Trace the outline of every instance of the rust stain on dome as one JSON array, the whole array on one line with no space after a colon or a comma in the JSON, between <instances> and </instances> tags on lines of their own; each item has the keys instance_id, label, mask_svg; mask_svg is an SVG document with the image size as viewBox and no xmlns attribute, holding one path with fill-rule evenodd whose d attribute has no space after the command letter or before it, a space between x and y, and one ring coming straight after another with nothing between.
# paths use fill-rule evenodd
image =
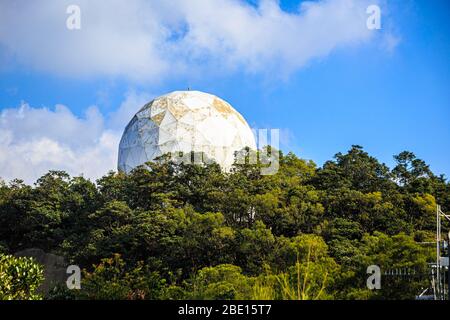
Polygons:
<instances>
[{"instance_id":1,"label":"rust stain on dome","mask_svg":"<svg viewBox=\"0 0 450 320\"><path fill-rule=\"evenodd\" d=\"M181 104L180 105L174 106L175 105L170 105L167 109L171 112L175 119L179 120L180 119L191 110L185 106Z\"/></svg>"},{"instance_id":2,"label":"rust stain on dome","mask_svg":"<svg viewBox=\"0 0 450 320\"><path fill-rule=\"evenodd\" d=\"M226 117L228 117L230 115L236 115L241 122L246 125L247 125L243 117L237 112L227 103L220 99L216 98L214 98L213 103L213 107L219 112Z\"/></svg>"},{"instance_id":3,"label":"rust stain on dome","mask_svg":"<svg viewBox=\"0 0 450 320\"><path fill-rule=\"evenodd\" d=\"M157 114L150 118L159 126L162 121L165 115L165 112L162 112Z\"/></svg>"}]
</instances>

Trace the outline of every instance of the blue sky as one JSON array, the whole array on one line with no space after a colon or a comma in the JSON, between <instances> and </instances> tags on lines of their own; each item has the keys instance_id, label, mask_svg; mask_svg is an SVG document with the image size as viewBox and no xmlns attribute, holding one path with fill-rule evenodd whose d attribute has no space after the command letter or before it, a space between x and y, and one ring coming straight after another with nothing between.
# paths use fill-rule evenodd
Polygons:
<instances>
[{"instance_id":1,"label":"blue sky","mask_svg":"<svg viewBox=\"0 0 450 320\"><path fill-rule=\"evenodd\" d=\"M41 9L35 10L29 26L32 30L21 29L11 21L0 22L0 140L4 139L0 154L0 176L8 179L16 176L31 181L47 169L62 168L74 174L83 173L94 178L114 167L116 144L124 125L145 101L163 93L190 88L215 94L231 103L254 128L279 128L282 132L282 148L304 158L311 159L320 165L338 152L345 152L353 144L362 145L372 155L392 166L392 156L404 150L411 151L431 165L435 172L450 175L450 2L444 0L368 1L380 4L382 15L382 29L355 33L348 31L361 26L351 22L340 30L326 29L333 17L303 25L299 9L300 1L267 2L277 7L262 8L261 2L251 1L250 5L242 2L219 0L223 10L238 10L243 27L253 20L251 9L261 13L260 26L269 28L267 47L251 41L262 33L257 29L248 31L253 37L246 37L245 30L236 32L227 25L214 27L205 34L206 23L188 9L176 9L161 21L176 20L168 29L177 31L190 30L194 36L171 51L167 57L157 51L164 44L171 48L172 42L158 42L152 50L142 52L124 49L125 59L117 53L106 61L95 61L95 36L87 49L79 49L80 60L76 57L77 47L59 50L55 39L68 30L54 32L45 26L47 20L39 18ZM92 17L94 9L81 3L82 22L81 37L89 37L90 28L83 25L83 17ZM53 5L43 0L42 17L54 14ZM290 14L295 16L294 28L283 32L284 22L291 19ZM316 10L327 10L330 1L315 1ZM75 31L63 35L67 41L79 41L80 46L86 45L83 40L72 38ZM298 30L299 39L309 39L296 42L296 26L307 26L308 30ZM0 8L7 12L15 9L2 2ZM127 29L126 22L121 22L119 33ZM148 30L145 24L143 34L149 30L159 30L157 25ZM104 45L110 50L117 42L111 42ZM54 21L65 21L64 12ZM189 47L189 54L180 53L184 47ZM278 16L274 23L270 16L275 12ZM167 68L160 70L158 64L167 64ZM160 15L167 14L166 8L161 8ZM131 40L123 46L140 43ZM226 41L227 47L223 49L220 41ZM280 32L270 32L281 25ZM72 164L79 157L81 164ZM95 64L85 63L90 58Z\"/></svg>"}]
</instances>

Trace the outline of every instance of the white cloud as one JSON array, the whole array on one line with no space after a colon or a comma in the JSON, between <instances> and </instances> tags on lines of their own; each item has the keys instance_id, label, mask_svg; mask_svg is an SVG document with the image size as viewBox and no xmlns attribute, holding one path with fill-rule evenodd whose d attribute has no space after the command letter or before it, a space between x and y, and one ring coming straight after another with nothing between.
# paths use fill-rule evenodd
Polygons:
<instances>
[{"instance_id":1,"label":"white cloud","mask_svg":"<svg viewBox=\"0 0 450 320\"><path fill-rule=\"evenodd\" d=\"M70 0L60 1L42 0L29 2L0 2L0 44L21 63L34 68L63 75L76 76L109 75L138 80L156 80L170 76L218 70L213 68L219 66L222 70L242 69L251 72L264 72L268 70L278 70L282 73L293 72L315 58L325 56L338 47L369 40L372 34L366 27L366 7L377 0L327 0L302 2L297 13L283 12L276 0L261 0L256 7L243 1L233 0L182 0L160 1L130 0L126 1L98 0ZM66 7L72 3L81 7L81 30L67 30L66 25Z\"/></svg>"},{"instance_id":2,"label":"white cloud","mask_svg":"<svg viewBox=\"0 0 450 320\"><path fill-rule=\"evenodd\" d=\"M303 2L296 13L283 12L275 0L262 0L256 7L239 0L183 0L161 1L131 0L126 1L110 0L64 0L60 1L40 0L34 1L0 1L0 69L6 68L5 61L16 60L27 67L64 76L86 77L99 76L121 76L137 81L146 81L193 74L217 73L221 71L240 70L283 76L297 70L316 58L326 56L339 47L356 44L370 40L374 33L366 28L366 6L378 1L370 0L327 0ZM7 180L19 178L32 182L50 169L65 170L74 176L83 173L86 177L97 178L116 167L118 143L125 125L141 105L150 100L151 95L130 92L117 111L103 116L95 106L88 108L84 116L76 116L66 106L58 105L53 109L39 108L26 105L0 111L0 177ZM81 30L70 31L66 27L66 9L71 3L81 7ZM396 44L392 39L387 42L390 47Z\"/></svg>"},{"instance_id":3,"label":"white cloud","mask_svg":"<svg viewBox=\"0 0 450 320\"><path fill-rule=\"evenodd\" d=\"M397 47L401 42L401 38L398 36L392 33L386 33L382 39L382 46L388 53L392 53Z\"/></svg>"},{"instance_id":4,"label":"white cloud","mask_svg":"<svg viewBox=\"0 0 450 320\"><path fill-rule=\"evenodd\" d=\"M129 91L126 95L125 100L121 103L119 107L116 111L109 115L108 120L108 125L112 128L118 130L123 130L127 124L137 111L141 107L147 103L152 100L153 95L146 93L137 93L134 91Z\"/></svg>"},{"instance_id":5,"label":"white cloud","mask_svg":"<svg viewBox=\"0 0 450 320\"><path fill-rule=\"evenodd\" d=\"M63 105L57 105L54 109L42 108L35 108L25 104L17 108L4 109L0 113L0 178L7 181L17 178L22 179L28 183L32 183L49 170L64 170L73 175L81 175L94 179L99 178L110 170L116 170L117 164L118 143L125 126L135 112L144 104L150 100L150 95L145 93L137 93L132 91L127 94L124 101L116 112L103 116L95 106L89 107L83 117L78 117Z\"/></svg>"}]
</instances>

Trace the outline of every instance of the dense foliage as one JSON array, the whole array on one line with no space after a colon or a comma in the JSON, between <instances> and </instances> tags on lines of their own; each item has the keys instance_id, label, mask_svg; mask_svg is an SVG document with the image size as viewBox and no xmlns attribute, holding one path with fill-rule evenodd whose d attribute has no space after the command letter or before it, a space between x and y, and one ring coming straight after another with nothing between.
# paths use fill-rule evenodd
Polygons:
<instances>
[{"instance_id":1,"label":"dense foliage","mask_svg":"<svg viewBox=\"0 0 450 320\"><path fill-rule=\"evenodd\" d=\"M427 264L432 258L433 248L421 242L433 241L436 203L440 203L445 211L450 209L450 184L441 176L434 175L427 164L408 151L394 157L397 164L392 170L369 155L359 146L354 146L345 154L338 153L333 160L318 168L313 162L300 159L293 154L281 155L279 171L274 175L261 175L259 165L239 164L231 174L224 174L216 163L202 166L178 164L168 161L147 164L150 168L139 167L129 175L111 172L94 183L82 177L72 177L61 171L50 171L30 187L19 180L0 184L0 252L13 253L25 248L36 247L65 257L70 262L83 268L82 289L73 293L55 289L54 298L111 299L299 299L411 299L428 285ZM414 272L416 276L383 278L381 290L368 290L366 286L366 268L374 263L384 269L407 269Z\"/></svg>"},{"instance_id":2,"label":"dense foliage","mask_svg":"<svg viewBox=\"0 0 450 320\"><path fill-rule=\"evenodd\" d=\"M34 262L31 258L23 257L15 257L10 255L0 254L0 300L38 300L42 298L36 291L38 287L43 279L43 270L41 266Z\"/></svg>"}]
</instances>

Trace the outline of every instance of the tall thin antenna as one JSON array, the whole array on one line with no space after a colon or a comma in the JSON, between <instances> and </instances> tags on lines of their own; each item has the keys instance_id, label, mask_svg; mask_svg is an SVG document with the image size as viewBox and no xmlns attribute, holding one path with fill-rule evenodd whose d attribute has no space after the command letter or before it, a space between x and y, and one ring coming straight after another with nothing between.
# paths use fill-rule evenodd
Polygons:
<instances>
[{"instance_id":1,"label":"tall thin antenna","mask_svg":"<svg viewBox=\"0 0 450 320\"><path fill-rule=\"evenodd\" d=\"M441 291L440 268L440 229L441 225L440 216L440 209L439 205L437 205L436 212L436 287L437 295L436 295L438 300L441 300Z\"/></svg>"},{"instance_id":2,"label":"tall thin antenna","mask_svg":"<svg viewBox=\"0 0 450 320\"><path fill-rule=\"evenodd\" d=\"M450 277L450 267L449 263L447 262L442 263L441 256L441 240L442 242L441 233L441 218L443 217L449 221L450 221L450 216L443 212L440 205L437 205L436 210L436 271L435 294L436 300L445 300L446 294L448 299L450 299L450 278L448 280L448 292L446 293L445 286L445 267L449 268L448 269L448 277ZM448 243L450 243L450 231L449 236ZM450 254L450 248L446 248L448 249Z\"/></svg>"}]
</instances>

